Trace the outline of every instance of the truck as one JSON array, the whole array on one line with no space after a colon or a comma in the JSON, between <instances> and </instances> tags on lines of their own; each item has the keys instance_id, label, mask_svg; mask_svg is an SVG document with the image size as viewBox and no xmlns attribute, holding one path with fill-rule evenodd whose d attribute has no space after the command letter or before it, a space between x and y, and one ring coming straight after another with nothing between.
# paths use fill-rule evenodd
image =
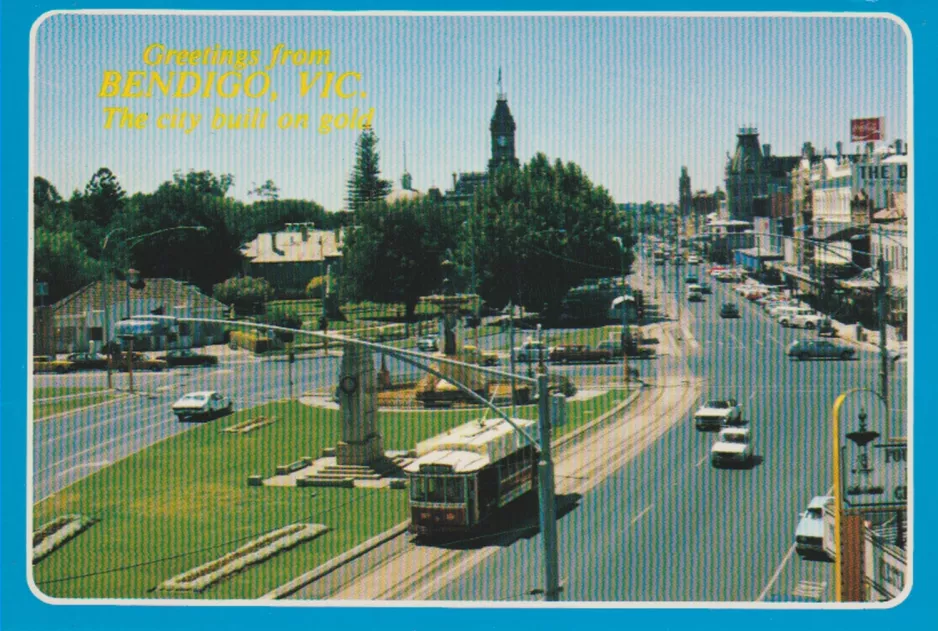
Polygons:
<instances>
[{"instance_id":1,"label":"truck","mask_svg":"<svg viewBox=\"0 0 938 631\"><path fill-rule=\"evenodd\" d=\"M735 399L721 399L708 401L698 409L695 415L695 424L697 429L702 431L713 430L719 430L730 425L742 425L741 407Z\"/></svg>"}]
</instances>

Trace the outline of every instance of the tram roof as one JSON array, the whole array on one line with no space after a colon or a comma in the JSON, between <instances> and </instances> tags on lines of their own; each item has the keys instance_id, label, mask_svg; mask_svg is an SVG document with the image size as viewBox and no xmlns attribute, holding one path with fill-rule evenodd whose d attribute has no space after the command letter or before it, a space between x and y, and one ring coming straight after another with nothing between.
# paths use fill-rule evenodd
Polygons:
<instances>
[{"instance_id":1,"label":"tram roof","mask_svg":"<svg viewBox=\"0 0 938 631\"><path fill-rule=\"evenodd\" d=\"M525 446L528 440L510 424L500 418L474 420L456 427L448 431L418 443L416 450L418 458L406 467L407 472L416 473L422 464L450 465L455 473L477 470L501 459ZM536 421L524 419L512 419L515 424L525 429L532 428Z\"/></svg>"}]
</instances>

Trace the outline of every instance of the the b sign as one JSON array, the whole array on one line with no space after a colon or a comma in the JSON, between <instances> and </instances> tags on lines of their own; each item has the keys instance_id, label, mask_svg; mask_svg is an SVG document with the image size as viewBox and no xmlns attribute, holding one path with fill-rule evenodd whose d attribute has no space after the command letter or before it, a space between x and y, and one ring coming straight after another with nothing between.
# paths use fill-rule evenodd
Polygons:
<instances>
[{"instance_id":1,"label":"the b sign","mask_svg":"<svg viewBox=\"0 0 938 631\"><path fill-rule=\"evenodd\" d=\"M884 118L881 117L877 118L869 118L851 119L851 142L864 142L881 140L885 137L884 126Z\"/></svg>"},{"instance_id":2,"label":"the b sign","mask_svg":"<svg viewBox=\"0 0 938 631\"><path fill-rule=\"evenodd\" d=\"M848 393L838 398L835 408L839 428L841 496L845 508L902 509L907 506L907 443L903 440L889 439L887 431L887 416L885 403L875 392L862 390Z\"/></svg>"}]
</instances>

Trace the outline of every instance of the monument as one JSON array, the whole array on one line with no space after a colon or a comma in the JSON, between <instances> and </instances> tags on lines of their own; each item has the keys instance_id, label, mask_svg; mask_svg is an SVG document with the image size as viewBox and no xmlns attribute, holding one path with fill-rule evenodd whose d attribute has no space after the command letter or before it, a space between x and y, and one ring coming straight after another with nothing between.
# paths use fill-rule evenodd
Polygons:
<instances>
[{"instance_id":1,"label":"monument","mask_svg":"<svg viewBox=\"0 0 938 631\"><path fill-rule=\"evenodd\" d=\"M376 428L377 400L377 374L374 367L373 353L370 349L346 343L340 368L338 393L342 419L342 437L336 446L335 455L337 465L367 465L385 458L381 437Z\"/></svg>"}]
</instances>

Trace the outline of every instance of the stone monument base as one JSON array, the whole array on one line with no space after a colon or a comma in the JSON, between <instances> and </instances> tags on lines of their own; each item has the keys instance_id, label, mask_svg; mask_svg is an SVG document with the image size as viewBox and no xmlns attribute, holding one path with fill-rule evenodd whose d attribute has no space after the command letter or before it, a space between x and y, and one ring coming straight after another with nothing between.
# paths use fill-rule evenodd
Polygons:
<instances>
[{"instance_id":1,"label":"stone monument base","mask_svg":"<svg viewBox=\"0 0 938 631\"><path fill-rule=\"evenodd\" d=\"M375 432L362 441L353 442L341 441L337 443L335 451L336 461L338 465L367 465L373 462L384 458L384 453L381 436Z\"/></svg>"}]
</instances>

